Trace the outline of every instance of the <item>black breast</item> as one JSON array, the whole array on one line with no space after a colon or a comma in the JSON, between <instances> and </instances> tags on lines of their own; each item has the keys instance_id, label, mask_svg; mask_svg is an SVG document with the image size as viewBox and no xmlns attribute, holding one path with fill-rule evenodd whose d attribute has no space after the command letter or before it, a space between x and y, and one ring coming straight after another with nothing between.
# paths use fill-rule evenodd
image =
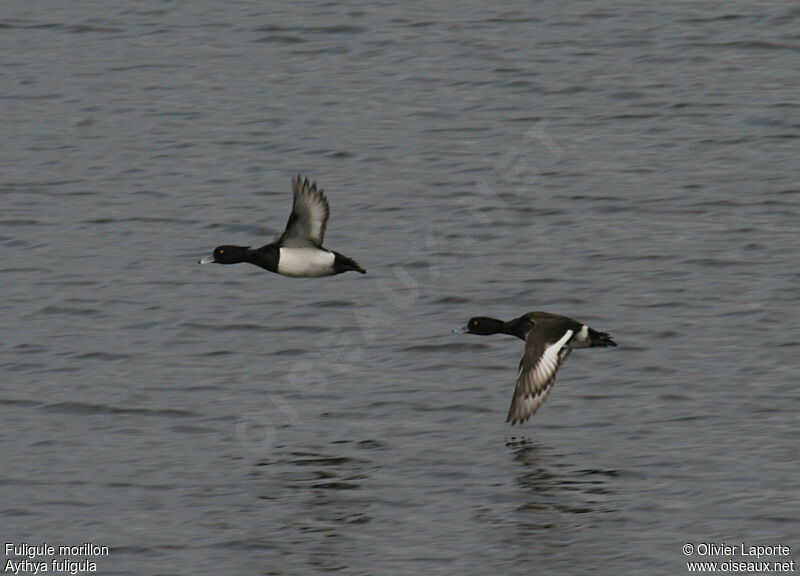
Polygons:
<instances>
[{"instance_id":1,"label":"black breast","mask_svg":"<svg viewBox=\"0 0 800 576\"><path fill-rule=\"evenodd\" d=\"M278 267L279 249L276 244L269 244L257 249L249 250L247 256L246 261L272 272L277 272Z\"/></svg>"}]
</instances>

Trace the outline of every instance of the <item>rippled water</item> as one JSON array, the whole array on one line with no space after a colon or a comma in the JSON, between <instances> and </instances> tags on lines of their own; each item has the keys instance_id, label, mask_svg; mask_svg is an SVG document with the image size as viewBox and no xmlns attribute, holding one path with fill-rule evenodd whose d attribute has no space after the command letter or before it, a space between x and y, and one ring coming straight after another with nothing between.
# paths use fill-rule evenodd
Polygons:
<instances>
[{"instance_id":1,"label":"rippled water","mask_svg":"<svg viewBox=\"0 0 800 576\"><path fill-rule=\"evenodd\" d=\"M685 542L722 541L800 546L798 234L800 230L798 171L800 11L790 3L510 3L373 4L214 2L13 3L0 6L2 138L0 144L2 343L0 508L5 542L108 545L112 555L96 560L103 574L380 574L683 573ZM511 318L532 309L567 314L615 336L620 348L575 351L561 371L553 393L531 422L513 429L504 422L522 346L516 339L455 336L449 332L475 314ZM249 267L196 266L217 243L263 244L282 230L291 205L290 174L307 173L324 187L333 207L325 244L358 260L369 274L290 280Z\"/></svg>"}]
</instances>

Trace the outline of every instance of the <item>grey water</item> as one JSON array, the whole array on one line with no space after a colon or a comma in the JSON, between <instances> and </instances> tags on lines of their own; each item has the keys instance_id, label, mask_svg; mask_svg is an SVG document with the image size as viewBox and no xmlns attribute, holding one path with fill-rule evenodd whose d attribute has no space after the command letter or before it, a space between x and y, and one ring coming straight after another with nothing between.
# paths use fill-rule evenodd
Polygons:
<instances>
[{"instance_id":1,"label":"grey water","mask_svg":"<svg viewBox=\"0 0 800 576\"><path fill-rule=\"evenodd\" d=\"M108 546L111 554L93 559L107 575L244 574L681 574L687 560L722 559L682 554L686 542L800 546L800 256L800 10L791 2L457 2L65 2L0 4L0 366L0 537L7 543ZM511 338L450 334L475 314L510 319L533 309L565 314L613 335L619 348L578 350L570 356L543 408L522 427L504 423L523 343ZM369 272L316 279L287 279L250 266L197 266L217 244L262 245L282 231L291 207L291 174L316 179L332 203L325 245L357 260Z\"/></svg>"}]
</instances>

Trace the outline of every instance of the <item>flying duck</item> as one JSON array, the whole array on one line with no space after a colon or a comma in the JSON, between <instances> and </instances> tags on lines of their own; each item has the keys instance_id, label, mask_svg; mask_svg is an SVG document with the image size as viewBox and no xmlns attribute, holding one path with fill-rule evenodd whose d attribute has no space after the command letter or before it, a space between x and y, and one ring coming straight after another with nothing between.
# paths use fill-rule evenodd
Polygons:
<instances>
[{"instance_id":1,"label":"flying duck","mask_svg":"<svg viewBox=\"0 0 800 576\"><path fill-rule=\"evenodd\" d=\"M212 255L200 259L199 263L233 264L246 262L288 277L313 277L333 275L353 270L363 274L367 273L356 261L337 252L323 248L322 244L330 209L322 189L317 189L316 182L310 183L307 178L303 179L299 176L291 178L294 196L293 207L285 229L281 236L275 241L259 248L225 245L216 247Z\"/></svg>"},{"instance_id":2,"label":"flying duck","mask_svg":"<svg viewBox=\"0 0 800 576\"><path fill-rule=\"evenodd\" d=\"M617 346L609 334L597 331L568 317L538 311L529 313L507 322L487 317L473 317L465 327L454 331L458 333L467 333L479 335L506 334L525 340L525 351L520 362L517 380L511 404L506 421L512 424L524 422L531 417L542 404L551 390L555 380L556 372L564 362L573 348Z\"/></svg>"}]
</instances>

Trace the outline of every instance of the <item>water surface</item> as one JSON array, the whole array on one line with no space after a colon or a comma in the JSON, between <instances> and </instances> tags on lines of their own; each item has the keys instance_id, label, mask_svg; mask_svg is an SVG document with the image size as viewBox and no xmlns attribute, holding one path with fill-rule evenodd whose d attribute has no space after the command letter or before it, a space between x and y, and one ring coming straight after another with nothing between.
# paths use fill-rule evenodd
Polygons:
<instances>
[{"instance_id":1,"label":"water surface","mask_svg":"<svg viewBox=\"0 0 800 576\"><path fill-rule=\"evenodd\" d=\"M800 192L797 185L800 86L796 8L784 3L523 3L355 4L203 2L183 3L8 4L0 8L2 68L0 166L0 278L2 285L1 493L4 541L74 545L89 541L112 549L97 565L103 574L454 574L681 573L685 541L800 545L798 438ZM615 336L617 349L579 350L567 362L549 399L530 423L512 428L504 423L522 348L518 340L450 335L473 314L512 318L532 309L567 314ZM325 244L358 260L369 272L319 279L286 279L251 267L199 267L195 261L220 243L264 244L281 232L290 209L290 174L301 172L320 182L333 206Z\"/></svg>"}]
</instances>

